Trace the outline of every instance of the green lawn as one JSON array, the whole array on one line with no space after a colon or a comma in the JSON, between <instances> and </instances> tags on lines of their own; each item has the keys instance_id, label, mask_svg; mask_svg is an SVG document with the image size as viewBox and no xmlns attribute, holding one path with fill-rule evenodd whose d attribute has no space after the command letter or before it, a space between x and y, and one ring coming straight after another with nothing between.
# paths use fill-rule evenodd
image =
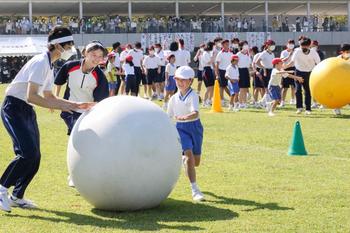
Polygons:
<instances>
[{"instance_id":1,"label":"green lawn","mask_svg":"<svg viewBox=\"0 0 350 233\"><path fill-rule=\"evenodd\" d=\"M295 108L290 106L282 110L278 110L276 117L271 118L262 110L251 109L237 113L212 114L207 110L201 110L201 118L205 129L202 164L198 171L198 182L208 201L201 203L192 203L189 184L183 173L169 198L156 209L127 213L114 213L97 210L81 198L76 190L67 186L66 148L67 138L66 129L58 111L52 114L47 109L37 108L41 137L42 162L39 172L28 189L26 196L35 201L40 206L39 210L27 210L15 209L9 214L0 212L0 232L8 233L87 232L118 232L153 231L170 232L174 231L207 232L350 232L350 160L349 145L350 133L350 108L343 111L345 115L341 117L335 117L330 110L316 111L311 116L295 115ZM300 120L309 157L287 156L289 143L296 120ZM1 123L0 136L0 173L13 157L11 140ZM5 86L0 84L0 100L2 100Z\"/></svg>"}]
</instances>

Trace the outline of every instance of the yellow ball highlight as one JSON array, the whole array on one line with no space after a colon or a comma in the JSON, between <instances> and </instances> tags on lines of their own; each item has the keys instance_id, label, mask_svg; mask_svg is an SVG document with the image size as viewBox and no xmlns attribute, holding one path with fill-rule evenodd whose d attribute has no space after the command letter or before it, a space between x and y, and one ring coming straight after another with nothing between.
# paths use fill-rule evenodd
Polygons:
<instances>
[{"instance_id":1,"label":"yellow ball highlight","mask_svg":"<svg viewBox=\"0 0 350 233\"><path fill-rule=\"evenodd\" d=\"M330 108L340 108L350 103L350 62L342 59L334 57L326 59L318 64L313 70L310 76L310 85L311 95L317 102Z\"/></svg>"}]
</instances>

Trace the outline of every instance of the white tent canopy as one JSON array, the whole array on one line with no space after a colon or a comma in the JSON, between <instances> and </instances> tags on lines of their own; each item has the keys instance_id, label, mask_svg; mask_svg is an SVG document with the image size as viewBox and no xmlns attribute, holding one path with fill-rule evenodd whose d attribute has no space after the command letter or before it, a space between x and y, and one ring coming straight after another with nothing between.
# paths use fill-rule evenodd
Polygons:
<instances>
[{"instance_id":1,"label":"white tent canopy","mask_svg":"<svg viewBox=\"0 0 350 233\"><path fill-rule=\"evenodd\" d=\"M1 38L0 36L0 57L9 56L33 56L37 54L39 54L46 51L47 49L47 37L5 37Z\"/></svg>"}]
</instances>

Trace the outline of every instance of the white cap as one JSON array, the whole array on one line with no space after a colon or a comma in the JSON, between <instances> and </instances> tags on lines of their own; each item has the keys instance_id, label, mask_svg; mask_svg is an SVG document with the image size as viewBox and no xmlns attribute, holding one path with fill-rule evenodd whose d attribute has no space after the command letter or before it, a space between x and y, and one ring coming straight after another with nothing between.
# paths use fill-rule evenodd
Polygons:
<instances>
[{"instance_id":1,"label":"white cap","mask_svg":"<svg viewBox=\"0 0 350 233\"><path fill-rule=\"evenodd\" d=\"M187 66L182 66L177 69L176 70L175 74L175 78L184 79L191 79L195 77L195 75L194 71L191 67Z\"/></svg>"}]
</instances>

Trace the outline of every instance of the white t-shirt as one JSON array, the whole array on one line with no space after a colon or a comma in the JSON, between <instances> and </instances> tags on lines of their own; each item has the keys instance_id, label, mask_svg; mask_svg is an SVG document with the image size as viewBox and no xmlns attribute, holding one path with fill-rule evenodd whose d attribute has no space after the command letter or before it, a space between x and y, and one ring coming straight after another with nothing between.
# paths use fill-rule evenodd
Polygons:
<instances>
[{"instance_id":1,"label":"white t-shirt","mask_svg":"<svg viewBox=\"0 0 350 233\"><path fill-rule=\"evenodd\" d=\"M124 50L120 53L120 60L121 62L125 62L125 59L129 52L130 51Z\"/></svg>"},{"instance_id":2,"label":"white t-shirt","mask_svg":"<svg viewBox=\"0 0 350 233\"><path fill-rule=\"evenodd\" d=\"M196 60L195 58L196 58L195 56L194 61L197 62L198 60L198 69L199 71L203 71L203 66L202 65L201 58L203 55L203 51L201 51L199 57L198 55Z\"/></svg>"},{"instance_id":3,"label":"white t-shirt","mask_svg":"<svg viewBox=\"0 0 350 233\"><path fill-rule=\"evenodd\" d=\"M238 52L237 55L239 57L238 66L240 68L249 68L251 65L251 59L248 53L247 54L241 53L243 52Z\"/></svg>"},{"instance_id":4,"label":"white t-shirt","mask_svg":"<svg viewBox=\"0 0 350 233\"><path fill-rule=\"evenodd\" d=\"M135 49L131 49L133 50L130 50L128 54L132 56L133 58L133 62L135 67L141 67L142 60L144 56L143 51L141 50Z\"/></svg>"},{"instance_id":5,"label":"white t-shirt","mask_svg":"<svg viewBox=\"0 0 350 233\"><path fill-rule=\"evenodd\" d=\"M193 112L199 112L199 98L195 91L191 88L186 94L185 96L181 96L180 91L179 91L170 98L168 105L167 114L168 112L169 117L174 118L174 117L187 115ZM199 118L187 121L188 122L194 121L198 119L200 119ZM183 122L185 121L180 121Z\"/></svg>"},{"instance_id":6,"label":"white t-shirt","mask_svg":"<svg viewBox=\"0 0 350 233\"><path fill-rule=\"evenodd\" d=\"M115 52L114 51L115 57L114 66L118 68L120 68L121 64L120 60L120 56L119 53Z\"/></svg>"},{"instance_id":7,"label":"white t-shirt","mask_svg":"<svg viewBox=\"0 0 350 233\"><path fill-rule=\"evenodd\" d=\"M218 68L221 70L226 70L226 68L230 65L231 61L231 58L233 54L231 51L224 51L222 50L217 54L215 62L220 64L219 65Z\"/></svg>"},{"instance_id":8,"label":"white t-shirt","mask_svg":"<svg viewBox=\"0 0 350 233\"><path fill-rule=\"evenodd\" d=\"M176 69L176 65L174 64L168 63L166 66L165 72L168 73L169 76L174 76L175 74Z\"/></svg>"},{"instance_id":9,"label":"white t-shirt","mask_svg":"<svg viewBox=\"0 0 350 233\"><path fill-rule=\"evenodd\" d=\"M128 63L124 63L122 67L125 73L125 76L129 75L133 75L135 74L134 71L134 66L130 66Z\"/></svg>"},{"instance_id":10,"label":"white t-shirt","mask_svg":"<svg viewBox=\"0 0 350 233\"><path fill-rule=\"evenodd\" d=\"M268 85L271 86L280 86L282 78L283 78L282 75L283 74L278 74L279 71L277 69L273 69L271 73L271 77Z\"/></svg>"},{"instance_id":11,"label":"white t-shirt","mask_svg":"<svg viewBox=\"0 0 350 233\"><path fill-rule=\"evenodd\" d=\"M230 65L226 68L225 78L226 77L227 77L231 80L239 80L239 71L238 66L233 66L232 64Z\"/></svg>"},{"instance_id":12,"label":"white t-shirt","mask_svg":"<svg viewBox=\"0 0 350 233\"><path fill-rule=\"evenodd\" d=\"M161 62L159 58L160 57L155 56L151 57L152 56L146 56L143 62L144 67L147 69L154 69L158 68L158 65L159 67Z\"/></svg>"},{"instance_id":13,"label":"white t-shirt","mask_svg":"<svg viewBox=\"0 0 350 233\"><path fill-rule=\"evenodd\" d=\"M284 64L288 64L291 60L292 57L290 55L291 52L288 52L288 50L283 50L281 53L280 58L283 59L288 58L286 57L290 56L289 59L284 62Z\"/></svg>"},{"instance_id":14,"label":"white t-shirt","mask_svg":"<svg viewBox=\"0 0 350 233\"><path fill-rule=\"evenodd\" d=\"M210 51L204 51L204 52L200 60L200 61L202 64L203 69L204 67L208 67L208 66L212 67L212 52Z\"/></svg>"},{"instance_id":15,"label":"white t-shirt","mask_svg":"<svg viewBox=\"0 0 350 233\"><path fill-rule=\"evenodd\" d=\"M48 52L46 52L35 56L26 63L19 72L14 79L9 85L6 90L6 96L12 96L27 102L27 91L29 82L30 82L40 85L39 91L40 95L43 91L52 91L54 81L54 77L53 68L51 63L51 59L49 57Z\"/></svg>"},{"instance_id":16,"label":"white t-shirt","mask_svg":"<svg viewBox=\"0 0 350 233\"><path fill-rule=\"evenodd\" d=\"M178 49L180 50L176 51L175 56L176 60L175 63L177 67L180 66L188 66L191 61L191 59L190 52L187 50Z\"/></svg>"},{"instance_id":17,"label":"white t-shirt","mask_svg":"<svg viewBox=\"0 0 350 233\"><path fill-rule=\"evenodd\" d=\"M255 64L256 68L260 68L262 67L258 66L257 61L259 58L261 54L261 53L261 52L254 55L252 63Z\"/></svg>"},{"instance_id":18,"label":"white t-shirt","mask_svg":"<svg viewBox=\"0 0 350 233\"><path fill-rule=\"evenodd\" d=\"M261 58L261 63L264 67L264 68L268 69L272 69L273 67L272 61L275 57L276 56L272 53L270 53L265 50L261 53L261 54L259 58L260 60Z\"/></svg>"},{"instance_id":19,"label":"white t-shirt","mask_svg":"<svg viewBox=\"0 0 350 233\"><path fill-rule=\"evenodd\" d=\"M166 62L166 58L163 50L159 51L159 53L155 53L155 54L160 60L160 64L161 66L165 66Z\"/></svg>"},{"instance_id":20,"label":"white t-shirt","mask_svg":"<svg viewBox=\"0 0 350 233\"><path fill-rule=\"evenodd\" d=\"M303 53L301 48L297 48L292 56L291 61L293 61L296 69L303 72L311 72L314 67L319 63L320 63L320 58L316 50L310 50L310 53L306 55L306 54Z\"/></svg>"}]
</instances>

